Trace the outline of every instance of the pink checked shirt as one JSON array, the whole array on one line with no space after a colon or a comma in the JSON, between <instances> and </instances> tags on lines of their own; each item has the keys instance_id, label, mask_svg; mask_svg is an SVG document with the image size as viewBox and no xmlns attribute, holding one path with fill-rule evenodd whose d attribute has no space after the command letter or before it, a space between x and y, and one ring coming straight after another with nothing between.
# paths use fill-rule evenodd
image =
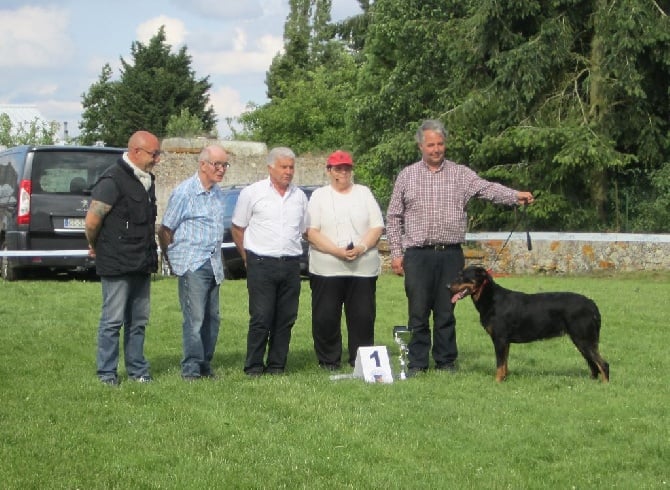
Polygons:
<instances>
[{"instance_id":1,"label":"pink checked shirt","mask_svg":"<svg viewBox=\"0 0 670 490\"><path fill-rule=\"evenodd\" d=\"M387 212L387 232L392 258L402 256L406 248L435 244L459 244L464 242L467 225L466 205L471 198L484 199L498 204L515 205L517 192L500 184L490 182L480 177L472 170L467 167L445 159L437 172L431 172L427 164L421 161L405 167L398 175Z\"/></svg>"}]
</instances>

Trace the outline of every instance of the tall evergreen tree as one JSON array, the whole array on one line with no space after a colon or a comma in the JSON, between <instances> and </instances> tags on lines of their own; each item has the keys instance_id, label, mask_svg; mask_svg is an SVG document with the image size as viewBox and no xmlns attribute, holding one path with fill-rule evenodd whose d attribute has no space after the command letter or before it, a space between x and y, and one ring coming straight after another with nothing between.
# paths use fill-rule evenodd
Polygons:
<instances>
[{"instance_id":1,"label":"tall evergreen tree","mask_svg":"<svg viewBox=\"0 0 670 490\"><path fill-rule=\"evenodd\" d=\"M496 1L378 0L373 3L355 102L348 117L358 153L363 155L363 167L382 201L388 197L394 177L400 167L417 158L417 151L411 137L421 118L440 117L452 132L448 142L448 157L467 164L486 176L512 185L537 190L541 197L530 210L537 229L620 229L621 222L617 193L639 194L633 176L664 181L660 172L670 158L669 120L670 34L668 3L649 0L558 0L551 2L536 0ZM510 216L488 207L471 214L482 220L471 224L492 229L510 226Z\"/></svg>"},{"instance_id":2,"label":"tall evergreen tree","mask_svg":"<svg viewBox=\"0 0 670 490\"><path fill-rule=\"evenodd\" d=\"M165 29L161 27L156 35L145 45L136 41L131 46L132 63L121 58L121 78L112 82L110 65L105 65L99 80L83 97L84 114L80 124L82 141L89 144L97 140L103 140L107 145L124 146L130 134L139 129L151 131L159 137L165 136L167 124L171 116L179 116L186 108L192 116L201 120L203 130L209 132L215 130L216 118L213 107L209 103L209 77L197 79L191 67L191 59L184 46L175 54L171 53L171 46L166 43Z\"/></svg>"},{"instance_id":3,"label":"tall evergreen tree","mask_svg":"<svg viewBox=\"0 0 670 490\"><path fill-rule=\"evenodd\" d=\"M82 105L84 109L79 127L81 131L80 135L80 139L83 144L92 144L98 141L104 142L111 141L112 136L111 131L115 124L116 119L113 115L115 106L116 87L116 83L112 81L112 68L107 62L102 69L98 81L89 87L89 91L82 95Z\"/></svg>"}]
</instances>

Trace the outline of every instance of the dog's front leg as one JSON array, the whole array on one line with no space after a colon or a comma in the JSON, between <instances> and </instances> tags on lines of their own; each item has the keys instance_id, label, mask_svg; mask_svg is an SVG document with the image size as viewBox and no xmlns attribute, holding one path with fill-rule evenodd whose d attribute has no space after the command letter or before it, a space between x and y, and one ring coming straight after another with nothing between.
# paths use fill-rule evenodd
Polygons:
<instances>
[{"instance_id":1,"label":"dog's front leg","mask_svg":"<svg viewBox=\"0 0 670 490\"><path fill-rule=\"evenodd\" d=\"M508 372L509 343L505 341L498 339L493 338L494 347L496 356L496 374L495 378L497 382L501 382L505 380L507 376Z\"/></svg>"}]
</instances>

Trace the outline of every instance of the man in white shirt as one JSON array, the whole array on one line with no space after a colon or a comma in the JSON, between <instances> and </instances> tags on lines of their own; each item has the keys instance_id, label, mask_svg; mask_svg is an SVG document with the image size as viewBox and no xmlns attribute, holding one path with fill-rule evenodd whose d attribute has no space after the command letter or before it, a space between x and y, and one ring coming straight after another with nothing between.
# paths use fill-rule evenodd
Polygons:
<instances>
[{"instance_id":1,"label":"man in white shirt","mask_svg":"<svg viewBox=\"0 0 670 490\"><path fill-rule=\"evenodd\" d=\"M269 178L252 184L241 191L232 218L232 231L233 239L247 268L247 282L250 318L244 372L250 376L259 376L263 374L284 374L292 329L297 317L301 284L299 259L302 252L301 237L305 230L305 216L307 205L307 196L291 182L295 172L295 154L289 148L277 147L270 151L267 158Z\"/></svg>"}]
</instances>

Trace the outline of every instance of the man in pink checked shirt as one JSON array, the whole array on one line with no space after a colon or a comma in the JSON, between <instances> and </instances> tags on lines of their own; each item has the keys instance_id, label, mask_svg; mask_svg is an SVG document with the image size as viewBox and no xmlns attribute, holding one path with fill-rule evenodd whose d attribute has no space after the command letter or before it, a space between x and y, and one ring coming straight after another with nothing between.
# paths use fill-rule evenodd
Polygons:
<instances>
[{"instance_id":1,"label":"man in pink checked shirt","mask_svg":"<svg viewBox=\"0 0 670 490\"><path fill-rule=\"evenodd\" d=\"M533 203L533 196L530 192L514 190L479 177L472 169L445 159L446 130L439 120L425 120L417 131L416 138L422 157L420 161L404 168L397 177L387 213L387 234L390 246L392 271L405 278L405 289L408 300L408 327L413 334L408 345L409 376L428 370L431 347L430 313L433 313L432 353L436 370L455 372L458 353L456 339L454 310L447 284L454 279L464 266L464 257L461 245L465 240L467 221L466 207L471 198L477 198L509 206Z\"/></svg>"}]
</instances>

